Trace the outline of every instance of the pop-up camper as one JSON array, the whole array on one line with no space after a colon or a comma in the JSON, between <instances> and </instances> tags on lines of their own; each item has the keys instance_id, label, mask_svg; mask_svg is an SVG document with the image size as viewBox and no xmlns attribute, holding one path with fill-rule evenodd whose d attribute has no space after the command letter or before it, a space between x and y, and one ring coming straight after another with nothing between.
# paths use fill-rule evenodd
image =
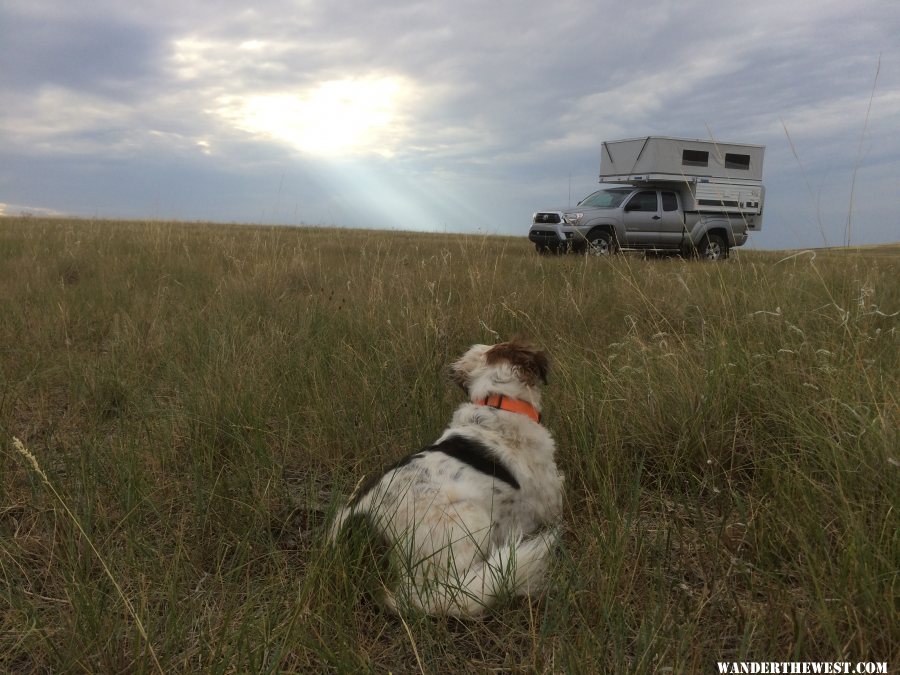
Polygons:
<instances>
[{"instance_id":1,"label":"pop-up camper","mask_svg":"<svg viewBox=\"0 0 900 675\"><path fill-rule=\"evenodd\" d=\"M603 142L601 152L600 181L604 183L626 183L631 185L669 183L688 184L682 193L685 198L685 209L707 212L741 213L759 216L762 212L764 194L762 176L765 146L652 136L640 138Z\"/></svg>"}]
</instances>

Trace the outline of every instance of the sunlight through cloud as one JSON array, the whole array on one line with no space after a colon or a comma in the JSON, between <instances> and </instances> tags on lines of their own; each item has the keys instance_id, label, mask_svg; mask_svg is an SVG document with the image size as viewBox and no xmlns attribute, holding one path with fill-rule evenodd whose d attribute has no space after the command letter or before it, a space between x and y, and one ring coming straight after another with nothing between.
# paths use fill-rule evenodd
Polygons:
<instances>
[{"instance_id":1,"label":"sunlight through cloud","mask_svg":"<svg viewBox=\"0 0 900 675\"><path fill-rule=\"evenodd\" d=\"M399 104L408 94L409 85L394 76L377 78L347 79L327 81L308 92L301 94L282 92L220 99L220 113L236 127L250 133L286 143L301 151L312 154L333 156L372 153L390 157L402 131L398 116Z\"/></svg>"}]
</instances>

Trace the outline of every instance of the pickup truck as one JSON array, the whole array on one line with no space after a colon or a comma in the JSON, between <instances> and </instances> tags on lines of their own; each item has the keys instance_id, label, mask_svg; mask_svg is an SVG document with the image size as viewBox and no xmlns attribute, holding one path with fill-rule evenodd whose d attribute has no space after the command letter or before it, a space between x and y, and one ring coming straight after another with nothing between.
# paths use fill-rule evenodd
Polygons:
<instances>
[{"instance_id":1,"label":"pickup truck","mask_svg":"<svg viewBox=\"0 0 900 675\"><path fill-rule=\"evenodd\" d=\"M698 254L707 259L718 260L727 258L730 248L745 244L749 231L761 230L765 193L762 176L765 146L662 136L647 136L602 142L599 182L619 185L596 191L571 208L540 211L533 215L529 236L539 252L560 251L582 251L596 255L608 255L620 250L676 252L686 256Z\"/></svg>"},{"instance_id":2,"label":"pickup truck","mask_svg":"<svg viewBox=\"0 0 900 675\"><path fill-rule=\"evenodd\" d=\"M539 253L572 251L604 256L623 250L636 250L679 253L686 256L697 254L706 259L719 260L726 258L731 248L746 243L748 232L758 228L758 216L739 213L685 211L685 203L694 203L692 196L683 194L686 189L669 186L637 185L619 186L596 190L572 208L543 210L534 214L528 237Z\"/></svg>"}]
</instances>

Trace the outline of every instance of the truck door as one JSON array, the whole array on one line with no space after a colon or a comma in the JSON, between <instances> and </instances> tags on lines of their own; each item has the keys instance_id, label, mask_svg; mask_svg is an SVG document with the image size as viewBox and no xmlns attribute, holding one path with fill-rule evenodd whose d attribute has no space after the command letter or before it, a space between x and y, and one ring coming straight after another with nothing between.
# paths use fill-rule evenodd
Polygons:
<instances>
[{"instance_id":1,"label":"truck door","mask_svg":"<svg viewBox=\"0 0 900 675\"><path fill-rule=\"evenodd\" d=\"M660 220L652 222L658 223L658 246L666 248L676 248L681 244L684 227L678 194L672 190L660 190L661 202Z\"/></svg>"},{"instance_id":2,"label":"truck door","mask_svg":"<svg viewBox=\"0 0 900 675\"><path fill-rule=\"evenodd\" d=\"M656 190L642 190L632 195L624 207L623 219L625 227L626 246L644 248L654 245L658 236L659 222L661 218L659 211L659 202Z\"/></svg>"}]
</instances>

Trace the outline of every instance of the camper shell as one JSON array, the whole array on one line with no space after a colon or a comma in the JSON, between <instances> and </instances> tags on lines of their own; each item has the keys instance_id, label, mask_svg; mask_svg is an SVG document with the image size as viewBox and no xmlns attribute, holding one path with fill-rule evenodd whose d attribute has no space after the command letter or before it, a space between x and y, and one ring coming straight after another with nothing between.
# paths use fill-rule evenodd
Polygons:
<instances>
[{"instance_id":1,"label":"camper shell","mask_svg":"<svg viewBox=\"0 0 900 675\"><path fill-rule=\"evenodd\" d=\"M678 185L683 198L685 211L716 213L728 213L760 216L756 229L760 229L764 195L762 179L765 146L656 136L603 142L601 152L600 183L625 183L633 185Z\"/></svg>"}]
</instances>

